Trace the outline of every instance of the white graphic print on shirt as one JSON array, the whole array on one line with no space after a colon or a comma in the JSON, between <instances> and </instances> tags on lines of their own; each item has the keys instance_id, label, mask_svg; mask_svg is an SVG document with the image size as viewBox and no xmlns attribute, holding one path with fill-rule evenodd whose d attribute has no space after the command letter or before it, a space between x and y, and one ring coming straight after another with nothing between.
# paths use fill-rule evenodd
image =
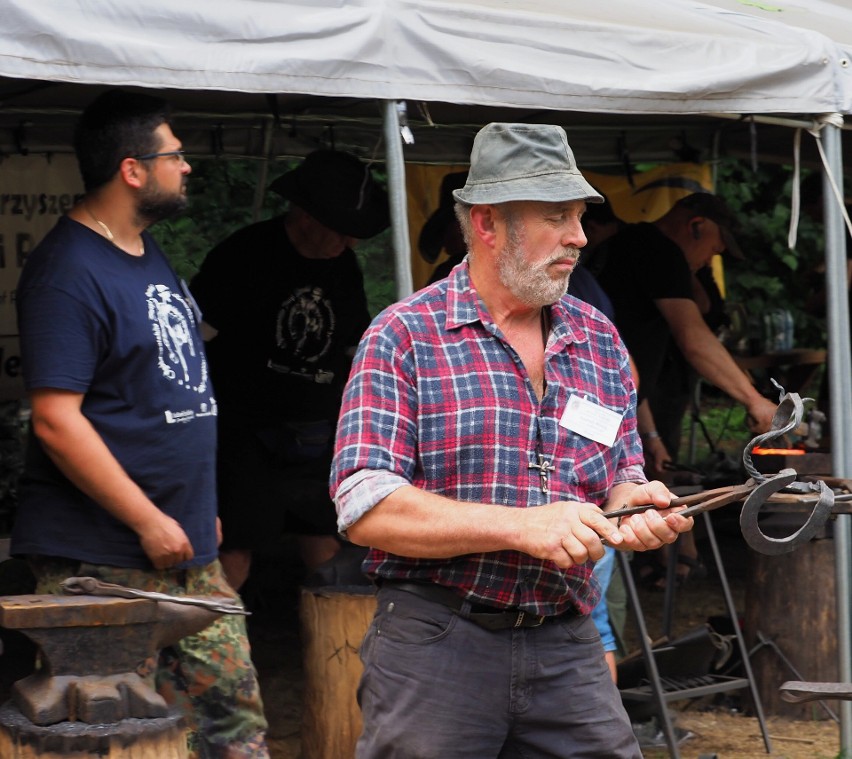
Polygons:
<instances>
[{"instance_id":1,"label":"white graphic print on shirt","mask_svg":"<svg viewBox=\"0 0 852 759\"><path fill-rule=\"evenodd\" d=\"M158 349L158 365L164 377L192 392L200 394L209 392L209 382L207 361L202 348L196 345L196 325L192 306L185 297L172 291L166 284L150 284L146 290L149 318ZM217 414L216 400L212 397L208 401L200 403L198 409L166 410L165 415L167 423L186 422L198 417Z\"/></svg>"}]
</instances>

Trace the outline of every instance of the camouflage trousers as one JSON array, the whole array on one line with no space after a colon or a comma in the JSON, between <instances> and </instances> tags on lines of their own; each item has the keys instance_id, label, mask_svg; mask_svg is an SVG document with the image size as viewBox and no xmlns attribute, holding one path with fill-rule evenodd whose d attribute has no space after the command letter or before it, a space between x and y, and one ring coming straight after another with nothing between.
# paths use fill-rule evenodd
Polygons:
<instances>
[{"instance_id":1,"label":"camouflage trousers","mask_svg":"<svg viewBox=\"0 0 852 759\"><path fill-rule=\"evenodd\" d=\"M189 759L269 759L265 738L267 726L243 616L225 614L199 633L184 638L176 644L161 650L159 657L140 662L136 673L154 683L158 693L172 706L180 710L186 723ZM50 557L33 557L29 561L37 579L36 594L61 594L60 583L70 576L84 576L141 590L159 592L177 596L213 596L239 602L233 589L227 584L218 561L204 566L177 570L147 570L113 567Z\"/></svg>"}]
</instances>

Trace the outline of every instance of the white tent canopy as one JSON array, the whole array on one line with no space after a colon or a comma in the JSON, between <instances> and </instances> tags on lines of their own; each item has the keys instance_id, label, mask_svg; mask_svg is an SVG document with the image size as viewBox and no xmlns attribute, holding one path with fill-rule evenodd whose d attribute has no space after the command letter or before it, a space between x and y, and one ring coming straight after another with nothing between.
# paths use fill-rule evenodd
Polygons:
<instances>
[{"instance_id":1,"label":"white tent canopy","mask_svg":"<svg viewBox=\"0 0 852 759\"><path fill-rule=\"evenodd\" d=\"M741 14L748 14L761 22L769 20L778 22L792 28L816 32L840 45L848 54L852 53L852 6L847 2L832 0L813 0L756 2L752 0L707 0L714 6Z\"/></svg>"},{"instance_id":2,"label":"white tent canopy","mask_svg":"<svg viewBox=\"0 0 852 759\"><path fill-rule=\"evenodd\" d=\"M764 13L759 17L729 8L755 8L729 0L717 4L678 0L609 0L597 4L575 0L445 0L243 0L216 4L201 0L148 0L144 3L116 3L105 0L66 0L61 13L46 0L5 0L0 41L0 74L21 78L163 88L270 93L299 93L338 97L421 100L501 106L627 113L801 113L848 112L852 106L852 71L842 47L818 32L785 23L780 13ZM829 9L827 27L842 13L837 3L800 1L793 6Z\"/></svg>"},{"instance_id":3,"label":"white tent canopy","mask_svg":"<svg viewBox=\"0 0 852 759\"><path fill-rule=\"evenodd\" d=\"M341 145L373 146L382 116L375 101L408 100L413 130L422 125L407 160L465 159L474 131L486 120L563 120L581 162L619 161L623 146L635 160L671 160L672 133L706 153L719 128L740 154L753 150L751 133L740 124L709 119L706 115L784 114L811 117L852 109L852 67L845 46L811 28L815 25L838 32L841 43L852 39L852 12L835 3L812 0L770 5L724 0L703 3L686 0L610 0L597 4L572 0L244 0L215 4L200 0L115 3L104 0L67 0L60 14L47 0L5 0L0 37L0 151L62 149L79 105L93 95L80 86L136 86L168 90L178 108L195 117L194 149L250 154L300 154L333 130ZM778 147L762 129L756 149L790 160L790 141ZM285 120L270 142L264 138L264 116ZM629 133L626 146L616 145L622 130ZM288 138L294 124L300 127L296 139Z\"/></svg>"},{"instance_id":4,"label":"white tent canopy","mask_svg":"<svg viewBox=\"0 0 852 759\"><path fill-rule=\"evenodd\" d=\"M674 151L693 147L698 158L720 149L745 155L755 151L792 161L790 131L752 126L754 117L783 117L807 125L821 124L823 115L852 113L852 11L845 0L601 0L293 0L146 0L136 3L95 0L4 0L0 28L0 154L69 150L70 126L82 106L102 88L117 86L162 89L181 115L181 136L190 151L259 156L303 154L324 142L376 155L382 136L391 189L402 189L403 160L465 160L474 131L490 120L545 121L564 124L581 165L671 159ZM832 398L833 454L834 475L852 477L852 398L843 226L836 204L826 208ZM836 531L842 678L849 679L849 523L843 516ZM824 129L828 163L839 181L843 171L839 121ZM393 209L401 278L408 245L400 195ZM406 101L415 145L401 146L396 101ZM844 710L842 746L852 747L852 711ZM811 140L805 158L818 161Z\"/></svg>"}]
</instances>

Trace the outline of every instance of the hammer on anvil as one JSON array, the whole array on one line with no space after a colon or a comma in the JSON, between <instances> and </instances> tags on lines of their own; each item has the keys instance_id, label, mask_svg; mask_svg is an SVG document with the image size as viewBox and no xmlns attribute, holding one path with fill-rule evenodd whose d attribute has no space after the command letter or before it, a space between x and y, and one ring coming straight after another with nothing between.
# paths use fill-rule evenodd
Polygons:
<instances>
[{"instance_id":1,"label":"hammer on anvil","mask_svg":"<svg viewBox=\"0 0 852 759\"><path fill-rule=\"evenodd\" d=\"M203 629L224 613L245 613L240 607L223 603L221 599L182 598L126 589L89 578L69 578L78 581L73 591L66 586L66 592L99 593L73 596L45 595L0 596L0 626L20 631L39 646L41 654L40 667L37 672L16 682L12 687L12 700L23 716L36 725L48 725L65 721L76 721L94 724L113 723L126 718L150 719L167 716L168 710L165 700L135 671L144 660L157 654L159 650Z\"/></svg>"}]
</instances>

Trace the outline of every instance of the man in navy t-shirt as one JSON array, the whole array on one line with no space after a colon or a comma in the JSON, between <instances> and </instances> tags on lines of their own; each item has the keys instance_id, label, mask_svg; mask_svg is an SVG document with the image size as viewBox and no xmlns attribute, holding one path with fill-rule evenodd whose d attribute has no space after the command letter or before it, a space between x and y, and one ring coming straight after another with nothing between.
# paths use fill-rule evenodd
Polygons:
<instances>
[{"instance_id":1,"label":"man in navy t-shirt","mask_svg":"<svg viewBox=\"0 0 852 759\"><path fill-rule=\"evenodd\" d=\"M38 593L58 592L60 581L70 576L89 576L134 588L177 595L234 596L219 567L215 485L216 407L194 302L146 227L185 208L188 164L170 125L166 102L149 96L110 90L85 110L74 138L86 194L28 257L17 291L24 377L32 408L32 436L20 488L20 504L12 535L12 553L27 558L38 580ZM159 693L181 709L187 723L189 756L266 759L265 721L242 616L226 615L199 633L161 651L156 676ZM140 673L149 673L156 663L140 662Z\"/></svg>"}]
</instances>

